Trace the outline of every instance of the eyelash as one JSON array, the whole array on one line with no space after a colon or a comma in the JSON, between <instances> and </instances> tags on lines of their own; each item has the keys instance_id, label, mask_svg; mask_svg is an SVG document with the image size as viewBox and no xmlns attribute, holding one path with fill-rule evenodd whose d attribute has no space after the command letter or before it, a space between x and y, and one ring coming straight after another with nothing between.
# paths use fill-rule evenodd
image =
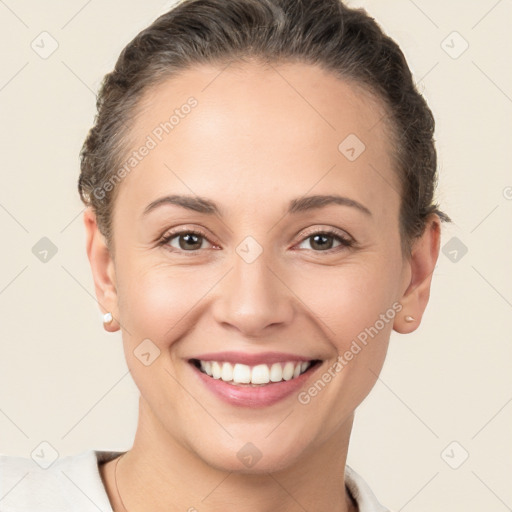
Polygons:
<instances>
[{"instance_id":1,"label":"eyelash","mask_svg":"<svg viewBox=\"0 0 512 512\"><path fill-rule=\"evenodd\" d=\"M314 231L309 233L301 239L299 244L316 235L322 235L331 236L340 242L340 246L324 250L317 250L309 249L316 253L322 253L333 254L333 253L343 249L347 249L355 246L355 241L347 237L343 236L336 230L327 228L328 229ZM192 255L200 250L186 251L174 248L167 245L171 240L181 235L188 234L196 235L209 241L208 236L202 231L198 229L185 229L187 230L174 231L170 232L163 237L158 243L159 246L166 246L166 248L172 252L190 253Z\"/></svg>"}]
</instances>

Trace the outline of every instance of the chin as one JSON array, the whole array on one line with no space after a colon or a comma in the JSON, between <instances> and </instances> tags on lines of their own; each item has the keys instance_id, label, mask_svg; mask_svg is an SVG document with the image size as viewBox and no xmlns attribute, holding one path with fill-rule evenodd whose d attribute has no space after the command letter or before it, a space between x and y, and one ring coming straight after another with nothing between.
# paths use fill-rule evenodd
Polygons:
<instances>
[{"instance_id":1,"label":"chin","mask_svg":"<svg viewBox=\"0 0 512 512\"><path fill-rule=\"evenodd\" d=\"M220 443L214 448L210 445L203 449L194 450L197 456L210 466L222 471L244 474L263 474L276 472L284 470L297 463L303 452L303 447L299 442L293 443L289 436L284 444L282 439L277 438L271 441L265 440L241 442L239 438L224 444Z\"/></svg>"},{"instance_id":2,"label":"chin","mask_svg":"<svg viewBox=\"0 0 512 512\"><path fill-rule=\"evenodd\" d=\"M293 465L294 461L298 458L296 454L275 454L271 455L262 453L259 459L255 458L250 462L249 455L245 455L240 461L236 452L226 455L215 454L213 455L208 454L203 456L203 460L211 466L221 471L230 472L241 474L250 474L259 475L278 472L286 469Z\"/></svg>"}]
</instances>

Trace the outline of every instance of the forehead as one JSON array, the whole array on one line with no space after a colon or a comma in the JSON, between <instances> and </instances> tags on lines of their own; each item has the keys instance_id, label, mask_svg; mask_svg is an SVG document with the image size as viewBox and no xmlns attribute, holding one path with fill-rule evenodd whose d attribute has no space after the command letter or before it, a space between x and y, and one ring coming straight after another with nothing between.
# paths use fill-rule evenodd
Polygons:
<instances>
[{"instance_id":1,"label":"forehead","mask_svg":"<svg viewBox=\"0 0 512 512\"><path fill-rule=\"evenodd\" d=\"M132 128L133 151L150 141L152 148L121 183L119 198L124 195L131 205L144 200L142 207L165 191L214 196L221 201L238 200L237 206L256 209L273 193L295 197L311 192L322 193L336 191L354 195L354 199L381 209L397 208L398 183L392 167L392 147L384 121L385 113L382 102L356 84L338 78L331 73L313 65L296 63L266 65L247 63L213 66L202 65L190 68L148 89L141 100Z\"/></svg>"}]
</instances>

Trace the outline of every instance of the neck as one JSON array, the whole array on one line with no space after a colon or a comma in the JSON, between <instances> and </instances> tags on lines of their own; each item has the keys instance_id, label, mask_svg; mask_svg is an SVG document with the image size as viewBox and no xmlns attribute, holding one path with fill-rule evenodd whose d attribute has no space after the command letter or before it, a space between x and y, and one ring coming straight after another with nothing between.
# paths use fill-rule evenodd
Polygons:
<instances>
[{"instance_id":1,"label":"neck","mask_svg":"<svg viewBox=\"0 0 512 512\"><path fill-rule=\"evenodd\" d=\"M128 512L149 512L172 511L207 512L227 509L225 504L236 503L237 510L248 512L284 512L302 510L328 510L339 512L353 512L357 510L344 486L344 472L353 415L335 435L301 455L291 466L281 470L245 473L224 470L210 466L190 450L171 437L149 410L148 404L141 399L139 413L139 422L133 446L123 457L117 469L118 490ZM115 486L110 482L107 487L115 512L126 512L120 502Z\"/></svg>"}]
</instances>

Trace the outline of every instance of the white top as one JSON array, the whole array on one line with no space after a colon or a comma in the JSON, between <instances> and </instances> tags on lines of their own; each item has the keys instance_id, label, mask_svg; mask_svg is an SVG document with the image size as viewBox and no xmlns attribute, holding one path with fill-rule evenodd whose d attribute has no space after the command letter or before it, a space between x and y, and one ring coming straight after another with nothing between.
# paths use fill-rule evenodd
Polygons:
<instances>
[{"instance_id":1,"label":"white top","mask_svg":"<svg viewBox=\"0 0 512 512\"><path fill-rule=\"evenodd\" d=\"M39 466L33 459L24 457L0 455L0 512L113 512L111 505L100 475L98 462L110 461L124 452L95 450L91 449L78 454L59 458L45 469ZM359 506L359 512L390 512L380 504L363 478L347 465L345 469L345 485Z\"/></svg>"}]
</instances>

